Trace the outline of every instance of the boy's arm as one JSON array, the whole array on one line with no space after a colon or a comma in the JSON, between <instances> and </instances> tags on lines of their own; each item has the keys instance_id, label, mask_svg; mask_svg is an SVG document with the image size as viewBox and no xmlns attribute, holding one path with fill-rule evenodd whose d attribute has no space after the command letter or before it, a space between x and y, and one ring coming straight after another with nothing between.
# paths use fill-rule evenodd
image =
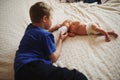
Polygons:
<instances>
[{"instance_id":1,"label":"boy's arm","mask_svg":"<svg viewBox=\"0 0 120 80\"><path fill-rule=\"evenodd\" d=\"M57 29L61 27L61 24L58 24L52 27L47 31L52 32L53 32L57 30L59 30Z\"/></svg>"},{"instance_id":2,"label":"boy's arm","mask_svg":"<svg viewBox=\"0 0 120 80\"><path fill-rule=\"evenodd\" d=\"M69 23L70 21L69 20L65 20L62 24L58 24L52 27L47 31L52 32L53 32L57 30L59 30L57 29L63 26L69 27Z\"/></svg>"},{"instance_id":3,"label":"boy's arm","mask_svg":"<svg viewBox=\"0 0 120 80\"><path fill-rule=\"evenodd\" d=\"M62 41L63 40L59 39L57 45L56 51L51 55L50 56L51 59L53 63L57 61L60 56L60 51L62 47Z\"/></svg>"},{"instance_id":4,"label":"boy's arm","mask_svg":"<svg viewBox=\"0 0 120 80\"><path fill-rule=\"evenodd\" d=\"M64 41L68 35L68 33L64 34L65 35L61 34L60 35L60 36L57 42L57 47L55 52L51 55L50 56L50 57L52 61L52 62L56 62L60 56L60 52L62 47L63 40Z\"/></svg>"}]
</instances>

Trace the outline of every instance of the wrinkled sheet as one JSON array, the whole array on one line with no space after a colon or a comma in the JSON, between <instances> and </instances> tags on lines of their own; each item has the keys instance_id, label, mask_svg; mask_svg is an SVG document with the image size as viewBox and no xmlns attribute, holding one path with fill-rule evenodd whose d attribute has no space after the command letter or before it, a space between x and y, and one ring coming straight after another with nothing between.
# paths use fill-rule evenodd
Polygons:
<instances>
[{"instance_id":1,"label":"wrinkled sheet","mask_svg":"<svg viewBox=\"0 0 120 80\"><path fill-rule=\"evenodd\" d=\"M66 67L70 69L74 68L85 74L89 79L90 80L120 80L120 37L116 38L115 40L112 36L111 38L111 42L105 42L104 40L104 36L99 36L92 35L88 36L76 36L72 38L68 37L63 44L63 45L60 58L58 60L54 65L57 66ZM0 80L13 80L14 71L13 70L13 65L15 53L17 49L22 36L23 36L26 26L30 23L29 14L29 10L30 6L36 2L41 0L10 0L6 1L4 0L0 0ZM99 5L92 3L94 4L84 4L83 2L73 3L59 3L59 1L55 0L43 0L45 2L49 4L50 4L53 9L53 20L52 18L53 25L60 23L67 19L71 19L71 20L87 22L92 21L96 21L100 23L101 27L108 31L113 30L117 32L120 36L120 0L110 0L103 4ZM57 31L53 33L55 37L56 42L58 38L58 33Z\"/></svg>"}]
</instances>

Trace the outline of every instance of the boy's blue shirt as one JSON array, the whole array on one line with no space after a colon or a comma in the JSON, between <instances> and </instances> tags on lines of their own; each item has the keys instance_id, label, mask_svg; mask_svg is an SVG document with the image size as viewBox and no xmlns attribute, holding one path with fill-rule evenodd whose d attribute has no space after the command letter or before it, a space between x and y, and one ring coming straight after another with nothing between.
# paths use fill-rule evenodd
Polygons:
<instances>
[{"instance_id":1,"label":"boy's blue shirt","mask_svg":"<svg viewBox=\"0 0 120 80\"><path fill-rule=\"evenodd\" d=\"M56 49L54 38L53 34L41 28L34 26L31 24L29 24L28 27L27 27L23 37L20 43L18 50L16 51L16 55L14 65L15 72L17 72L23 65L33 61L41 61L47 64L52 64L52 62L50 58L49 59L49 55L51 55Z\"/></svg>"}]
</instances>

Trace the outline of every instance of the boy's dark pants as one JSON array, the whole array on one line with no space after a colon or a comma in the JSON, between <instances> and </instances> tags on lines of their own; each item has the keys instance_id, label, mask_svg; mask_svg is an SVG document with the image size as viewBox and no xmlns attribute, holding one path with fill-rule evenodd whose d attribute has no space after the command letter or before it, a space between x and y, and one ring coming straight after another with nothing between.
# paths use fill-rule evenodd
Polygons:
<instances>
[{"instance_id":1,"label":"boy's dark pants","mask_svg":"<svg viewBox=\"0 0 120 80\"><path fill-rule=\"evenodd\" d=\"M43 62L38 61L34 61L32 62L31 62L23 66L15 75L15 80L88 80L85 75L81 73L74 69L75 70L69 70L66 68L54 67L56 66L44 64Z\"/></svg>"}]
</instances>

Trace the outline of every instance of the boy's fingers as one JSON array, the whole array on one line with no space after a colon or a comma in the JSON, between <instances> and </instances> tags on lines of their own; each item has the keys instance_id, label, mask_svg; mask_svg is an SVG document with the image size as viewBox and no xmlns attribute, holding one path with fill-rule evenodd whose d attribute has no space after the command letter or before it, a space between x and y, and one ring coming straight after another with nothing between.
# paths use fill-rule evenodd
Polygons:
<instances>
[{"instance_id":1,"label":"boy's fingers","mask_svg":"<svg viewBox=\"0 0 120 80\"><path fill-rule=\"evenodd\" d=\"M67 36L68 36L68 35L67 31L64 35L63 33L62 35Z\"/></svg>"}]
</instances>

